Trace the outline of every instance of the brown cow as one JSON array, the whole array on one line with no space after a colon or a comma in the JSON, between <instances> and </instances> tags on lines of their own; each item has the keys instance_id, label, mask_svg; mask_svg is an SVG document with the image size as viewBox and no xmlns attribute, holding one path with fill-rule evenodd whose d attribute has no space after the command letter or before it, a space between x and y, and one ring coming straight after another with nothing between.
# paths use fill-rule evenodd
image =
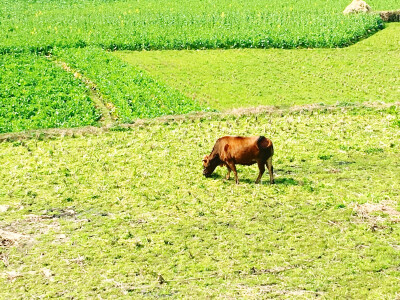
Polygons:
<instances>
[{"instance_id":1,"label":"brown cow","mask_svg":"<svg viewBox=\"0 0 400 300\"><path fill-rule=\"evenodd\" d=\"M235 176L236 183L239 183L235 164L250 165L257 163L259 168L259 174L255 183L259 183L262 176L265 171L265 165L267 166L270 177L270 183L273 184L274 182L272 161L272 157L274 153L273 144L271 140L262 136L251 137L229 136L224 136L217 140L210 155L205 155L203 159L203 175L207 177L211 176L215 169L218 165L227 167L228 171L226 179L230 179L230 172L233 171Z\"/></svg>"}]
</instances>

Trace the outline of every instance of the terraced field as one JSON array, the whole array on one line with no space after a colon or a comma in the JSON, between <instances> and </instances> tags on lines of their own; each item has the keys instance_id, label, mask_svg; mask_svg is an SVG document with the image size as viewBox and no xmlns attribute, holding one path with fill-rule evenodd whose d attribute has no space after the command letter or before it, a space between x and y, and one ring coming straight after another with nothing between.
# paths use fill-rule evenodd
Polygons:
<instances>
[{"instance_id":1,"label":"terraced field","mask_svg":"<svg viewBox=\"0 0 400 300\"><path fill-rule=\"evenodd\" d=\"M113 55L105 50L129 49L133 50L229 48L275 48L344 47L370 35L385 27L377 14L343 16L341 12L347 4L343 1L314 3L293 1L264 3L260 0L227 2L187 1L70 1L64 2L19 0L0 3L0 53L4 53L1 62L8 79L2 79L4 90L0 95L1 133L52 127L78 127L90 125L101 126L112 123L131 123L137 119L245 106L266 105L291 105L295 104L376 101L392 102L399 95L395 87L398 80L397 49L384 56L378 50L369 53L358 47L341 50L294 50L283 53L279 50L259 51L197 52L198 57L187 52L138 52ZM28 72L16 72L14 68L25 61L41 62ZM397 7L397 2L374 1L369 4L376 10ZM54 70L47 82L41 75L50 68ZM35 90L42 94L44 99L32 98ZM394 27L387 36L395 36L398 28ZM358 51L365 51L361 60ZM20 80L29 84L21 87ZM20 62L17 54L24 57ZM365 82L360 88L358 81ZM32 88L39 81L39 87Z\"/></svg>"}]
</instances>

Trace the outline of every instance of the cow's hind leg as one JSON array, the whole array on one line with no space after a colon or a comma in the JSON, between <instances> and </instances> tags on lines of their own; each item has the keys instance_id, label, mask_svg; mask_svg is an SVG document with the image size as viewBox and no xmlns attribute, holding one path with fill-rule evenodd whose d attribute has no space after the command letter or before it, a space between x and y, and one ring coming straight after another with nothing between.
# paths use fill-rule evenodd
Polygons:
<instances>
[{"instance_id":1,"label":"cow's hind leg","mask_svg":"<svg viewBox=\"0 0 400 300\"><path fill-rule=\"evenodd\" d=\"M270 183L272 184L276 183L274 181L273 169L272 160L272 155L271 157L267 159L266 164L267 167L269 172L270 178Z\"/></svg>"},{"instance_id":2,"label":"cow's hind leg","mask_svg":"<svg viewBox=\"0 0 400 300\"><path fill-rule=\"evenodd\" d=\"M259 174L257 178L255 183L258 184L260 181L263 174L264 174L265 170L264 162L258 162Z\"/></svg>"}]
</instances>

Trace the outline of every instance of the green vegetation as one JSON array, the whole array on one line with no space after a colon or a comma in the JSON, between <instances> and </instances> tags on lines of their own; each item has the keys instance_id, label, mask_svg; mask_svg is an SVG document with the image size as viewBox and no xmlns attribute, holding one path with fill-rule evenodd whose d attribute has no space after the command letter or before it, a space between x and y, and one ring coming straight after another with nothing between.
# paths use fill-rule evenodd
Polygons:
<instances>
[{"instance_id":1,"label":"green vegetation","mask_svg":"<svg viewBox=\"0 0 400 300\"><path fill-rule=\"evenodd\" d=\"M99 136L67 137L42 141L34 140L0 144L0 204L11 205L7 213L0 213L0 228L27 235L31 241L0 247L0 298L71 297L77 298L100 297L153 297L170 296L174 298L211 297L308 297L322 296L328 298L392 298L400 289L394 282L398 279L400 224L397 209L400 198L399 156L400 152L400 130L392 123L400 117L399 107L385 109L348 107L341 108L253 115L204 117L200 119L136 126L127 131L110 132ZM201 157L210 151L216 139L225 134L257 135L264 134L274 141L276 152L274 159L277 185L269 185L266 174L262 185L254 185L258 167L239 166L240 185L223 180L226 170L219 168L213 178L203 178L201 170ZM367 213L360 210L367 205L386 205L386 210ZM159 285L158 273L168 282Z\"/></svg>"},{"instance_id":2,"label":"green vegetation","mask_svg":"<svg viewBox=\"0 0 400 300\"><path fill-rule=\"evenodd\" d=\"M45 58L36 55L22 54L8 54L0 56L0 133L19 131L30 129L58 127L79 127L89 125L95 125L100 116L86 92L86 89L82 82L67 74L60 68L56 66Z\"/></svg>"},{"instance_id":3,"label":"green vegetation","mask_svg":"<svg viewBox=\"0 0 400 300\"><path fill-rule=\"evenodd\" d=\"M383 28L383 23L377 14L343 16L342 11L348 4L348 0L332 1L283 1L276 0L267 2L260 0L213 1L191 0L181 1L159 0L137 1L104 1L100 0L72 1L57 1L3 0L0 5L0 52L31 51L48 51L54 47L69 47L100 46L107 49L123 49L128 50L234 48L278 48L341 47L349 45ZM398 0L387 1L380 0L370 2L373 8L395 6L399 4Z\"/></svg>"},{"instance_id":4,"label":"green vegetation","mask_svg":"<svg viewBox=\"0 0 400 300\"><path fill-rule=\"evenodd\" d=\"M400 100L400 91L398 87L400 83L400 24L389 24L386 29L363 41L345 49L304 49L288 50L270 49L264 50L258 49L186 51L115 52L116 55L129 63L147 71L150 75L163 81L190 97L195 98L213 108L224 109L235 107L262 105L287 105L317 103L332 104L338 102L353 102L376 101L394 102Z\"/></svg>"},{"instance_id":5,"label":"green vegetation","mask_svg":"<svg viewBox=\"0 0 400 300\"><path fill-rule=\"evenodd\" d=\"M98 48L87 47L80 49L71 49L55 51L57 57L89 78L94 82L106 101L113 104L112 111L113 115L118 118L120 122L126 123L138 118L150 118L163 115L182 114L201 110L200 105L171 88L156 81L140 70L124 62L105 51Z\"/></svg>"},{"instance_id":6,"label":"green vegetation","mask_svg":"<svg viewBox=\"0 0 400 300\"><path fill-rule=\"evenodd\" d=\"M184 57L188 52L179 53L185 68L174 70L169 78L163 79L163 73L155 81L151 76L157 72L147 75L141 68L147 69L146 64L157 56L165 56L165 63L175 63L169 52L146 54L121 55L129 64L100 49L155 49L256 48L336 47L348 45L384 27L381 21L375 14L351 16L343 16L340 11L348 4L343 0L337 2L277 1L267 4L259 0L245 1L167 1L104 1L100 0L64 1L5 0L0 3L0 53L4 54L0 60L5 69L2 75L0 105L0 133L50 127L72 127L98 124L97 120L109 109L118 122L128 123L138 118L149 118L170 114L183 114L204 109L206 102L211 109L263 104L292 104L297 103L377 100L390 101L399 95L390 82L385 81L389 75L397 81L397 73L391 72L398 67L398 55L394 52L376 64L361 70L361 74L368 74L365 79L370 80L388 60L393 59L394 63L389 65L390 72L375 83L361 88L359 93L350 99L349 93L354 87L358 73L348 72L350 85L338 90L334 76L319 75L316 79L300 81L294 69L288 81L283 80L281 85L276 83L276 78L284 74L281 67L283 52L271 52L265 57L263 52L231 52L223 59L218 56L227 52L201 52L198 57L207 62L208 66L191 61L195 56ZM322 65L341 78L346 78L334 67L343 60L340 56L320 64L318 54L303 61L297 61L298 53L309 53L305 52L289 52L288 62L315 74L317 65ZM27 51L45 53L65 62L70 66L84 75L87 83L94 84L92 92L80 82L41 57L15 54ZM261 59L263 67L272 63L272 76L263 72L260 77L268 80L254 80L260 73L260 69L247 68L250 72L250 77L246 69L248 62L258 66ZM388 5L397 5L397 0L386 4L381 0L370 3L375 9ZM97 112L88 99L95 93L98 99L93 102L101 108ZM290 90L290 95L279 94L275 91ZM192 78L188 84L186 77L191 71ZM355 54L349 56L348 61L356 60ZM199 98L204 103L197 103L193 98ZM317 94L315 87L324 89ZM215 70L222 71L215 77ZM326 90L335 91L326 95ZM13 84L22 80L26 83ZM24 64L19 71L19 63ZM172 70L166 68L167 75ZM242 55L243 61L236 57ZM313 98L310 94L319 95Z\"/></svg>"}]
</instances>

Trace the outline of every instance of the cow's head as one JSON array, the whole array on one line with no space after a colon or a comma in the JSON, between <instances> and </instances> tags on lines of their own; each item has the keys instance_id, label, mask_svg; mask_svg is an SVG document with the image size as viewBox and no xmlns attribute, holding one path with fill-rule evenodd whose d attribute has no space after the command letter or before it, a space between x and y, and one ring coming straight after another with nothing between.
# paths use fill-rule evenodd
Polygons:
<instances>
[{"instance_id":1,"label":"cow's head","mask_svg":"<svg viewBox=\"0 0 400 300\"><path fill-rule=\"evenodd\" d=\"M213 173L215 169L219 164L220 163L219 160L218 156L215 156L212 158L211 159L209 155L205 155L203 158L202 163L203 161L203 175L207 177L210 177L212 173Z\"/></svg>"}]
</instances>

